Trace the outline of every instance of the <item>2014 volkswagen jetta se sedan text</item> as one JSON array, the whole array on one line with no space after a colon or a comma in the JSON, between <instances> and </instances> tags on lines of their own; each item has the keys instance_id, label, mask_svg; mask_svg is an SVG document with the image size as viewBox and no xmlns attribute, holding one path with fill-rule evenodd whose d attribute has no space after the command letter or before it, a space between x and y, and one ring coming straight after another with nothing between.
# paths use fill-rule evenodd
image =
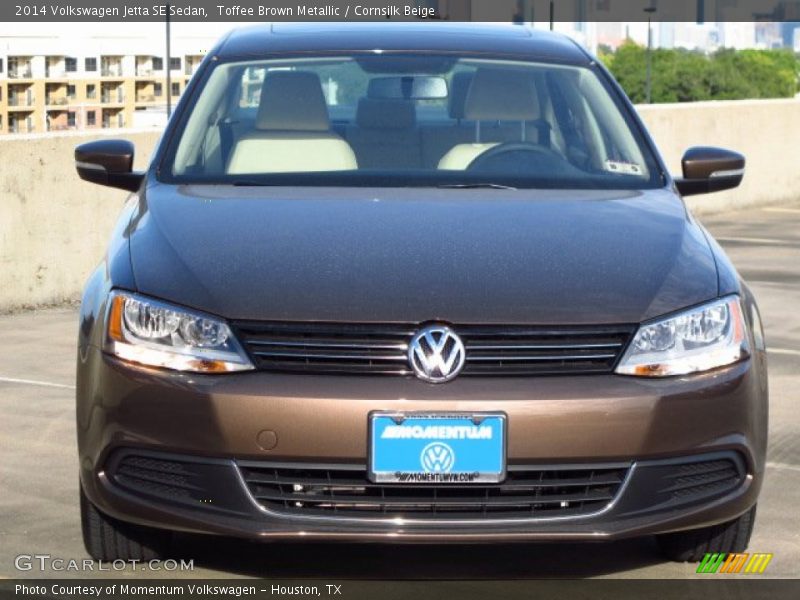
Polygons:
<instances>
[{"instance_id":1,"label":"2014 volkswagen jetta se sedan text","mask_svg":"<svg viewBox=\"0 0 800 600\"><path fill-rule=\"evenodd\" d=\"M747 548L764 471L767 422L767 376L762 328L752 295L716 242L688 212L681 196L732 188L741 182L745 158L731 151L699 146L685 152L682 178L671 178L631 104L601 65L569 39L520 26L417 24L260 26L231 32L211 51L185 91L146 172L133 172L133 145L105 139L76 148L77 170L88 181L131 191L105 257L84 289L79 337L77 407L83 530L88 552L97 559L142 559L166 555L172 531L200 532L264 540L464 541L599 540L655 534L667 555L680 561Z\"/></svg>"}]
</instances>

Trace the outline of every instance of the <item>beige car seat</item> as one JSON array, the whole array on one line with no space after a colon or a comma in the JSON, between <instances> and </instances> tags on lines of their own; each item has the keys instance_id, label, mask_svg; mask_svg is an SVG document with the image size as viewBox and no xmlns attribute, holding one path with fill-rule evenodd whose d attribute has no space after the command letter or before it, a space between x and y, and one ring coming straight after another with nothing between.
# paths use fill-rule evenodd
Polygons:
<instances>
[{"instance_id":1,"label":"beige car seat","mask_svg":"<svg viewBox=\"0 0 800 600\"><path fill-rule=\"evenodd\" d=\"M520 141L525 141L526 122L540 120L541 114L537 93L534 86L533 78L521 72L508 69L492 68L478 68L475 73L467 94L464 107L464 118L475 122L475 142L458 144L443 156L438 165L438 169L455 170L463 170L482 153L499 144L500 142L482 143L480 139L480 121L520 121Z\"/></svg>"},{"instance_id":2,"label":"beige car seat","mask_svg":"<svg viewBox=\"0 0 800 600\"><path fill-rule=\"evenodd\" d=\"M227 166L228 174L332 171L357 169L356 156L348 143L331 130L328 112L320 80L315 73L296 71L274 71L267 73L262 88L260 102L254 130L245 134L236 142Z\"/></svg>"}]
</instances>

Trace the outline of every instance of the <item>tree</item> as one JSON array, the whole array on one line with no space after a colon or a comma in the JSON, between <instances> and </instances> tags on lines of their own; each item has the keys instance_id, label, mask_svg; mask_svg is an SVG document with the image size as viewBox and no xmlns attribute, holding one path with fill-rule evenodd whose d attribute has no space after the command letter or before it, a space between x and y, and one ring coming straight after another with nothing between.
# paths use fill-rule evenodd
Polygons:
<instances>
[{"instance_id":1,"label":"tree","mask_svg":"<svg viewBox=\"0 0 800 600\"><path fill-rule=\"evenodd\" d=\"M652 53L652 101L656 103L756 98L785 98L795 96L800 90L800 57L787 50L743 50L721 49L710 55L699 52L676 49L654 49ZM640 103L645 101L646 49L628 40L613 53L606 49L598 56L617 79L633 102Z\"/></svg>"}]
</instances>

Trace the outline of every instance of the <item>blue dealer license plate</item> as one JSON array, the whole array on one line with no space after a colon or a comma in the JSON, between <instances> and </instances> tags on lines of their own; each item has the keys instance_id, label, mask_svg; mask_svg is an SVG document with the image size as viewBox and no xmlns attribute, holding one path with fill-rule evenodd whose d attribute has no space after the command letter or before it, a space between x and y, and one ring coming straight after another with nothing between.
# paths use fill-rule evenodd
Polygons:
<instances>
[{"instance_id":1,"label":"blue dealer license plate","mask_svg":"<svg viewBox=\"0 0 800 600\"><path fill-rule=\"evenodd\" d=\"M371 480L379 483L436 484L459 483L496 483L505 479L506 429L506 415L501 413L469 413L445 414L372 412L369 418L369 475Z\"/></svg>"}]
</instances>

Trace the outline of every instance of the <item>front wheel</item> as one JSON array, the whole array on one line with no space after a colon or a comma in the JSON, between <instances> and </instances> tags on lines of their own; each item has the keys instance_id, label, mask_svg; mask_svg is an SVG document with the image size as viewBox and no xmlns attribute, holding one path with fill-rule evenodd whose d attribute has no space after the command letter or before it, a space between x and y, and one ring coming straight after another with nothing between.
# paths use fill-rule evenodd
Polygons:
<instances>
[{"instance_id":1,"label":"front wheel","mask_svg":"<svg viewBox=\"0 0 800 600\"><path fill-rule=\"evenodd\" d=\"M755 522L756 506L753 506L750 510L732 521L706 528L664 534L657 537L660 548L665 557L677 562L698 562L708 553L736 553L745 551L748 546Z\"/></svg>"},{"instance_id":2,"label":"front wheel","mask_svg":"<svg viewBox=\"0 0 800 600\"><path fill-rule=\"evenodd\" d=\"M164 558L170 546L171 536L170 532L146 527L120 521L100 512L87 498L80 483L80 506L82 531L85 548L91 557L97 560L110 561L118 560L131 561L150 561Z\"/></svg>"}]
</instances>

